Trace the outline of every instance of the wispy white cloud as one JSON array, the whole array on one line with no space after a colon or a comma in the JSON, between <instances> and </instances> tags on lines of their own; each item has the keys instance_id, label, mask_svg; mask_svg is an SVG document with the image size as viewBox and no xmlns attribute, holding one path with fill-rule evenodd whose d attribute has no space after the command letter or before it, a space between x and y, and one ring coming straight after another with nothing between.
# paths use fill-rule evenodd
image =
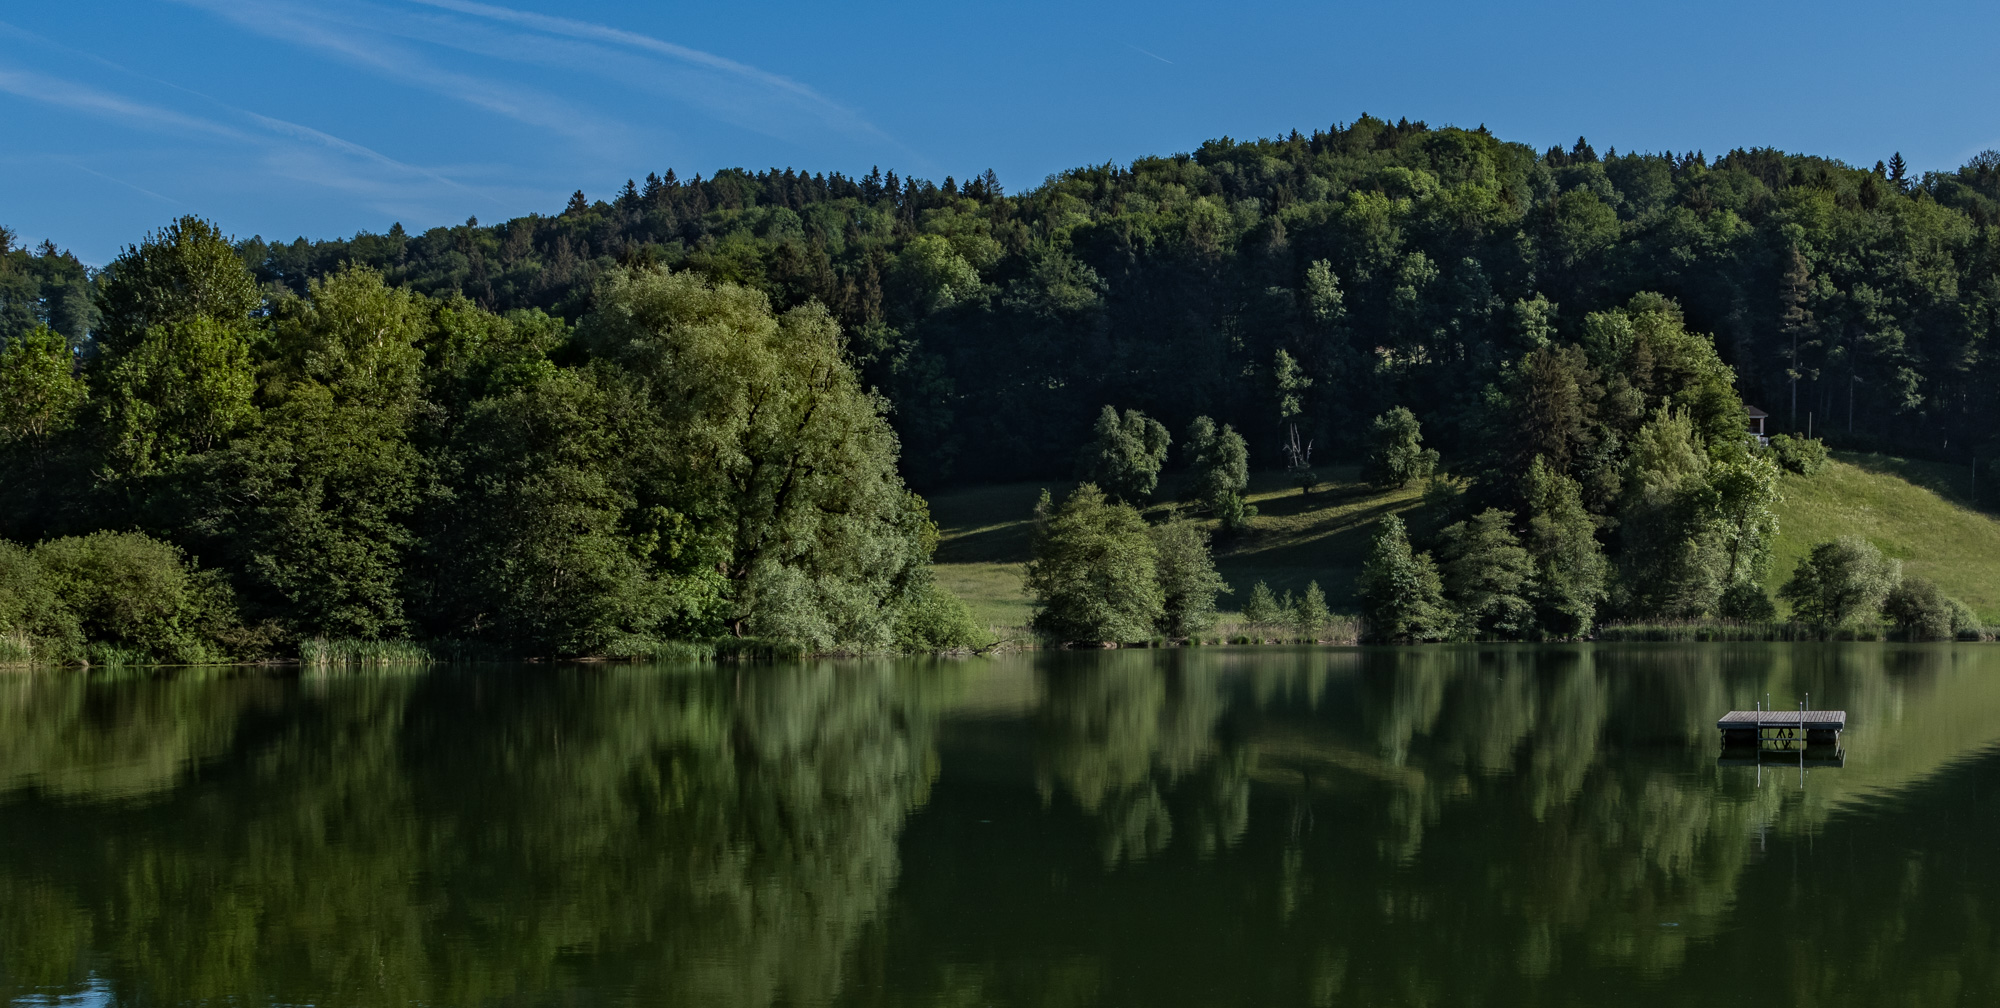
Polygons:
<instances>
[{"instance_id":1,"label":"wispy white cloud","mask_svg":"<svg viewBox=\"0 0 2000 1008\"><path fill-rule=\"evenodd\" d=\"M383 19L346 16L352 9L337 4L317 5L245 0L178 0L224 18L242 28L269 37L324 51L379 75L407 83L484 110L579 141L610 147L620 132L617 125L589 109L535 89L440 67L414 50L394 44L382 30Z\"/></svg>"},{"instance_id":2,"label":"wispy white cloud","mask_svg":"<svg viewBox=\"0 0 2000 1008\"><path fill-rule=\"evenodd\" d=\"M440 171L399 161L369 147L305 125L236 107L206 94L132 70L120 64L61 44L0 20L0 32L77 59L86 60L132 78L197 99L250 129L140 101L102 88L0 65L0 91L79 111L122 120L156 132L219 138L261 149L261 162L276 174L379 200L393 197L408 205L412 179L423 179L511 210L519 209L484 190L468 186ZM167 202L178 201L66 158L62 163ZM315 156L297 142L337 153L376 171L356 174L352 163Z\"/></svg>"},{"instance_id":3,"label":"wispy white cloud","mask_svg":"<svg viewBox=\"0 0 2000 1008\"><path fill-rule=\"evenodd\" d=\"M591 143L608 155L638 133L658 133L657 125L637 129L529 86L447 68L426 57L422 47L460 52L506 63L540 66L562 75L587 75L613 80L628 90L649 93L732 125L781 139L828 132L898 144L854 110L800 82L738 61L621 28L466 0L413 0L387 5L358 0L335 0L307 5L289 0L176 0L224 18L249 31L325 52L369 71L537 127Z\"/></svg>"},{"instance_id":4,"label":"wispy white cloud","mask_svg":"<svg viewBox=\"0 0 2000 1008\"><path fill-rule=\"evenodd\" d=\"M465 185L438 172L398 161L367 147L299 124L222 105L225 110L256 128L247 129L140 100L101 88L0 64L0 92L103 118L155 133L222 143L247 151L266 174L304 182L367 199L372 205L408 207L425 195L411 188L413 179L432 181L431 196L438 186L478 196L511 211L518 208L483 191ZM61 163L169 203L186 204L66 156Z\"/></svg>"},{"instance_id":5,"label":"wispy white cloud","mask_svg":"<svg viewBox=\"0 0 2000 1008\"><path fill-rule=\"evenodd\" d=\"M522 175L636 160L671 136L668 124L683 110L792 143L838 135L893 149L901 146L851 108L800 81L730 58L615 26L470 0L175 0L252 36L327 57L353 77L366 76L403 86L412 98L431 94L545 134L554 142L514 144L507 153L483 162L478 144L422 143L423 150L462 149L475 160L464 165L412 164L372 147L297 120L316 117L286 108L285 119L258 111L273 101L230 93L228 102L0 22L0 37L10 40L0 60L0 93L117 124L121 129L100 132L107 139L144 133L175 138L179 146L171 156L107 148L89 156L67 151L58 159L65 165L171 203L165 192L206 200L299 191L303 182L373 211L422 220L461 216L468 194L517 214L568 191L576 180L566 177L555 196ZM414 103L408 115L433 117L433 131L480 130L478 115L451 118Z\"/></svg>"},{"instance_id":6,"label":"wispy white cloud","mask_svg":"<svg viewBox=\"0 0 2000 1008\"><path fill-rule=\"evenodd\" d=\"M186 206L184 202L163 195L128 181L97 170L73 161L64 161L64 163L77 170L131 189L150 197L175 206Z\"/></svg>"},{"instance_id":7,"label":"wispy white cloud","mask_svg":"<svg viewBox=\"0 0 2000 1008\"><path fill-rule=\"evenodd\" d=\"M0 65L0 91L73 110L122 120L131 125L162 132L193 133L236 140L247 139L242 132L204 118L145 103L93 87L20 69Z\"/></svg>"},{"instance_id":8,"label":"wispy white cloud","mask_svg":"<svg viewBox=\"0 0 2000 1008\"><path fill-rule=\"evenodd\" d=\"M503 207L508 205L496 197L465 185L438 171L398 161L368 147L303 125L243 110L236 111L275 133L296 137L380 166L398 174L422 177L461 191L479 196Z\"/></svg>"},{"instance_id":9,"label":"wispy white cloud","mask_svg":"<svg viewBox=\"0 0 2000 1008\"><path fill-rule=\"evenodd\" d=\"M465 0L408 0L412 3L525 27L547 34L609 43L658 55L717 73L776 95L789 97L803 106L817 111L830 125L880 133L851 109L824 96L808 86L781 75L711 53L616 27Z\"/></svg>"}]
</instances>

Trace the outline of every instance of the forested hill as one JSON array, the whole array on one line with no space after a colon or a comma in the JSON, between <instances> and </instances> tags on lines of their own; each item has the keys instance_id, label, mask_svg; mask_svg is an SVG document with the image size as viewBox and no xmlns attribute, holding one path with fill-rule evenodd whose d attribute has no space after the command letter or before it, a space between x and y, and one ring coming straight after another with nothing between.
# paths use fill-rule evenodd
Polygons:
<instances>
[{"instance_id":1,"label":"forested hill","mask_svg":"<svg viewBox=\"0 0 2000 1008\"><path fill-rule=\"evenodd\" d=\"M1066 475L1101 405L1140 408L1178 431L1197 414L1232 423L1249 435L1255 465L1276 462L1281 402L1289 395L1322 455L1352 456L1365 419L1399 403L1412 409L1447 455L1473 446L1481 394L1503 364L1545 340L1575 341L1587 316L1650 290L1677 300L1691 330L1713 334L1745 400L1770 410L1773 430L1807 426L1839 443L1962 460L1997 429L1989 340L2000 299L1992 223L2000 218L2000 154L1986 152L1956 171L1909 178L1898 156L1871 169L1763 148L1721 155L1596 152L1586 143L1539 152L1488 133L1363 117L1348 126L1251 142L1212 140L1193 153L1070 170L1027 192L1006 196L990 173L968 181L730 169L684 181L670 171L595 203L578 194L560 215L314 242L239 244L261 282L304 295L307 281L353 261L423 293L459 292L494 311L537 306L572 321L587 312L595 283L617 265L649 261L763 289L781 309L817 299L840 321L865 379L891 401L907 476L920 487ZM40 255L14 251L9 312L21 316L27 274L45 276L41 314L79 339L91 316L74 292L78 274L48 245Z\"/></svg>"}]
</instances>

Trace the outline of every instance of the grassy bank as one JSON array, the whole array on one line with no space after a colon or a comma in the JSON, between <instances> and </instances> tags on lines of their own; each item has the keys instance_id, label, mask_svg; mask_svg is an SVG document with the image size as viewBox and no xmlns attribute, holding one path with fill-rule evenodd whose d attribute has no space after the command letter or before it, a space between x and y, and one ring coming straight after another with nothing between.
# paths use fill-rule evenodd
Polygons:
<instances>
[{"instance_id":1,"label":"grassy bank","mask_svg":"<svg viewBox=\"0 0 2000 1008\"><path fill-rule=\"evenodd\" d=\"M1963 600L1987 623L2000 623L2000 521L1971 507L1964 494L1969 490L1970 467L1911 461L1877 455L1836 453L1834 463L1813 478L1785 475L1781 489L1785 499L1777 508L1781 528L1766 585L1775 591L1788 577L1813 544L1847 534L1863 535L1890 556L1901 560L1905 573L1932 579L1947 593Z\"/></svg>"},{"instance_id":2,"label":"grassy bank","mask_svg":"<svg viewBox=\"0 0 2000 1008\"><path fill-rule=\"evenodd\" d=\"M1253 474L1248 498L1260 510L1248 532L1214 542L1218 570L1236 592L1221 599L1225 626L1240 621L1234 608L1257 580L1267 581L1275 592L1303 592L1309 581L1319 581L1333 609L1358 610L1353 586L1376 523L1384 515L1421 508L1420 487L1384 492L1360 482L1355 467L1327 469L1328 481L1311 495L1301 495L1280 472ZM996 629L1022 626L1030 616L1030 602L1021 590L1022 565L1030 558L1030 515L1044 485L1060 497L1072 487L1066 483L1013 483L945 492L931 497L932 512L942 531L936 562L939 581L966 601L979 621ZM1416 514L1412 527L1428 528ZM1248 630L1227 636L1253 636Z\"/></svg>"},{"instance_id":3,"label":"grassy bank","mask_svg":"<svg viewBox=\"0 0 2000 1008\"><path fill-rule=\"evenodd\" d=\"M1903 563L1906 573L1929 578L1971 606L1985 624L2000 624L2000 521L1969 506L1969 468L1840 452L1825 471L1811 478L1786 474L1781 485L1785 499L1777 508L1781 526L1766 584L1774 593L1814 544L1848 534L1860 534ZM1226 611L1239 604L1253 583L1265 579L1276 592L1302 592L1308 581L1318 580L1335 610L1357 611L1354 582L1378 519L1401 513L1419 541L1437 526L1417 487L1385 492L1361 483L1354 468L1334 468L1320 491L1303 497L1277 471L1253 475L1250 498L1260 511L1246 534L1215 543L1218 570L1237 592L1220 600ZM1014 483L944 492L931 498L932 512L941 527L938 581L967 601L979 621L996 629L1022 626L1031 607L1021 590L1021 567L1029 558L1030 513L1043 485L1060 496L1069 484ZM1225 623L1239 614L1224 612Z\"/></svg>"}]
</instances>

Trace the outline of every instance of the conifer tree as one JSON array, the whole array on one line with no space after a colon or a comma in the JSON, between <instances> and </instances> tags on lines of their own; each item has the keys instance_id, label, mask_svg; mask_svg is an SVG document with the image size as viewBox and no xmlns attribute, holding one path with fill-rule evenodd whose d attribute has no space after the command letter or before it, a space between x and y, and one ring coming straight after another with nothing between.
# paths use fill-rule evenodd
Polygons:
<instances>
[{"instance_id":1,"label":"conifer tree","mask_svg":"<svg viewBox=\"0 0 2000 1008\"><path fill-rule=\"evenodd\" d=\"M1511 528L1513 516L1499 509L1490 509L1444 529L1440 536L1439 557L1443 593L1457 615L1458 626L1464 633L1514 637L1526 632L1533 622L1532 608L1522 593L1533 575L1532 561Z\"/></svg>"},{"instance_id":2,"label":"conifer tree","mask_svg":"<svg viewBox=\"0 0 2000 1008\"><path fill-rule=\"evenodd\" d=\"M1304 594L1296 601L1291 614L1294 626L1306 641L1318 641L1320 633L1330 621L1331 614L1327 606L1324 593L1317 581L1309 582Z\"/></svg>"},{"instance_id":3,"label":"conifer tree","mask_svg":"<svg viewBox=\"0 0 2000 1008\"><path fill-rule=\"evenodd\" d=\"M1260 580L1251 589L1245 601L1242 612L1245 621L1252 624L1264 625L1276 622L1281 616L1281 611L1277 600L1266 581Z\"/></svg>"},{"instance_id":4,"label":"conifer tree","mask_svg":"<svg viewBox=\"0 0 2000 1008\"><path fill-rule=\"evenodd\" d=\"M1398 516L1384 517L1357 582L1371 639L1383 642L1406 643L1443 640L1450 635L1453 621L1443 598L1440 576L1430 554L1412 551L1404 524Z\"/></svg>"},{"instance_id":5,"label":"conifer tree","mask_svg":"<svg viewBox=\"0 0 2000 1008\"><path fill-rule=\"evenodd\" d=\"M1526 480L1529 526L1525 546L1533 561L1534 575L1524 595L1533 606L1536 629L1545 638L1577 638L1588 634L1594 623L1599 602L1604 598L1608 564L1595 537L1596 520L1583 506L1580 485L1573 479L1553 472L1539 456L1533 461Z\"/></svg>"}]
</instances>

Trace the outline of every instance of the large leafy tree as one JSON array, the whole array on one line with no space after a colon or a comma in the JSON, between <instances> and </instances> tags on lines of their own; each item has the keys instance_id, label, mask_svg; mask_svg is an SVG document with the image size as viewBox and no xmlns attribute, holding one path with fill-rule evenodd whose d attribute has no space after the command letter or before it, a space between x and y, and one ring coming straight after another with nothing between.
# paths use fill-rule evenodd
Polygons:
<instances>
[{"instance_id":1,"label":"large leafy tree","mask_svg":"<svg viewBox=\"0 0 2000 1008\"><path fill-rule=\"evenodd\" d=\"M885 403L862 387L847 357L838 324L818 304L776 314L763 294L737 285L712 283L693 274L638 267L609 275L578 335L620 400L628 402L637 506L670 545L652 561L688 610L700 611L718 591L708 572L717 570L726 581L722 623L735 632L791 637L824 647L840 642L885 647L894 633L896 608L911 594L935 544L935 533L926 509L897 474L897 440L884 415Z\"/></svg>"},{"instance_id":2,"label":"large leafy tree","mask_svg":"<svg viewBox=\"0 0 2000 1008\"><path fill-rule=\"evenodd\" d=\"M1532 558L1534 573L1524 592L1534 609L1537 633L1548 638L1577 638L1589 633L1605 595L1609 565L1596 538L1597 522L1583 505L1581 488L1577 481L1552 470L1539 456L1532 462L1527 479L1528 530L1523 544Z\"/></svg>"},{"instance_id":3,"label":"large leafy tree","mask_svg":"<svg viewBox=\"0 0 2000 1008\"><path fill-rule=\"evenodd\" d=\"M1421 425L1408 409L1398 406L1375 418L1370 425L1368 450L1362 472L1365 479L1381 487L1402 488L1414 481L1429 478L1436 470L1439 460L1439 452L1423 447Z\"/></svg>"},{"instance_id":4,"label":"large leafy tree","mask_svg":"<svg viewBox=\"0 0 2000 1008\"><path fill-rule=\"evenodd\" d=\"M110 457L121 472L140 476L174 464L180 458L220 447L231 435L254 422L257 414L252 401L256 383L248 329L243 323L224 323L205 315L159 323L144 330L137 343L115 358L104 378Z\"/></svg>"},{"instance_id":5,"label":"large leafy tree","mask_svg":"<svg viewBox=\"0 0 2000 1008\"><path fill-rule=\"evenodd\" d=\"M472 404L449 448L438 458L445 483L426 504L422 619L440 635L471 625L484 637L538 654L628 653L648 638L703 635L715 626L725 600L723 578L711 568L705 581L661 578L657 561L687 561L686 528L663 513L641 513L628 455L619 439L608 398L586 373L560 369ZM651 518L642 535L632 535L632 524Z\"/></svg>"},{"instance_id":6,"label":"large leafy tree","mask_svg":"<svg viewBox=\"0 0 2000 1008\"><path fill-rule=\"evenodd\" d=\"M38 325L0 343L0 445L32 451L43 448L54 438L72 428L89 394L65 338L48 327Z\"/></svg>"},{"instance_id":7,"label":"large leafy tree","mask_svg":"<svg viewBox=\"0 0 2000 1008\"><path fill-rule=\"evenodd\" d=\"M1238 532L1248 527L1248 521L1258 510L1243 499L1249 480L1248 450L1244 439L1228 423L1218 427L1209 417L1198 417L1190 423L1184 444L1191 472L1187 494L1217 518L1220 527L1225 533Z\"/></svg>"},{"instance_id":8,"label":"large leafy tree","mask_svg":"<svg viewBox=\"0 0 2000 1008\"><path fill-rule=\"evenodd\" d=\"M1025 588L1034 601L1033 628L1054 640L1068 642L1128 642L1148 639L1165 616L1167 599L1160 583L1158 550L1142 517L1131 506L1109 499L1095 484L1083 483L1056 506L1046 491L1037 507L1032 560L1025 569ZM1199 590L1200 573L1190 570L1189 586ZM1179 618L1186 618L1188 598L1183 596Z\"/></svg>"},{"instance_id":9,"label":"large leafy tree","mask_svg":"<svg viewBox=\"0 0 2000 1008\"><path fill-rule=\"evenodd\" d=\"M1639 431L1630 448L1620 530L1618 608L1633 616L1678 619L1699 618L1711 614L1727 582L1727 557L1719 530L1712 527L1720 500L1708 479L1710 463L1688 413L1661 410Z\"/></svg>"},{"instance_id":10,"label":"large leafy tree","mask_svg":"<svg viewBox=\"0 0 2000 1008\"><path fill-rule=\"evenodd\" d=\"M1848 536L1815 545L1780 591L1780 596L1791 603L1793 618L1826 629L1878 617L1885 599L1901 580L1900 562L1885 556L1877 547L1860 536Z\"/></svg>"},{"instance_id":11,"label":"large leafy tree","mask_svg":"<svg viewBox=\"0 0 2000 1008\"><path fill-rule=\"evenodd\" d=\"M1964 631L1977 630L1979 625L1976 615L1962 601L1944 594L1936 583L1921 577L1904 577L1885 597L1882 606L1884 616L1895 623L1906 639L1916 641L1949 639Z\"/></svg>"},{"instance_id":12,"label":"large leafy tree","mask_svg":"<svg viewBox=\"0 0 2000 1008\"><path fill-rule=\"evenodd\" d=\"M1158 623L1158 630L1166 636L1179 638L1201 633L1215 624L1217 595L1232 591L1214 567L1206 531L1193 522L1182 519L1155 526L1151 529L1162 599L1162 614Z\"/></svg>"},{"instance_id":13,"label":"large leafy tree","mask_svg":"<svg viewBox=\"0 0 2000 1008\"><path fill-rule=\"evenodd\" d=\"M1193 498L1212 508L1231 494L1240 495L1248 488L1249 460L1247 446L1243 438L1228 424L1218 425L1206 416L1196 418L1190 423L1184 445L1192 476L1190 493Z\"/></svg>"},{"instance_id":14,"label":"large leafy tree","mask_svg":"<svg viewBox=\"0 0 2000 1008\"><path fill-rule=\"evenodd\" d=\"M1080 460L1083 477L1098 485L1113 498L1130 504L1140 504L1151 498L1167 459L1171 438L1164 425L1135 410L1127 410L1121 415L1108 404L1101 411Z\"/></svg>"},{"instance_id":15,"label":"large leafy tree","mask_svg":"<svg viewBox=\"0 0 2000 1008\"><path fill-rule=\"evenodd\" d=\"M79 518L91 512L90 483L77 429L85 417L90 391L67 340L49 326L37 324L7 338L0 346L0 534L31 540L75 529Z\"/></svg>"},{"instance_id":16,"label":"large leafy tree","mask_svg":"<svg viewBox=\"0 0 2000 1008\"><path fill-rule=\"evenodd\" d=\"M104 352L115 356L135 346L154 325L204 318L223 323L242 322L262 303L255 280L229 241L211 221L185 215L126 251L107 268L96 287L103 319L95 335Z\"/></svg>"},{"instance_id":17,"label":"large leafy tree","mask_svg":"<svg viewBox=\"0 0 2000 1008\"><path fill-rule=\"evenodd\" d=\"M353 268L312 284L307 297L283 300L274 308L273 358L267 366L261 426L204 459L193 477L204 549L231 554L251 603L302 635L377 637L408 632L402 587L403 560L414 540L408 523L419 498L420 457L411 440L411 423L419 402L419 372L430 313L420 297L388 285L372 270Z\"/></svg>"}]
</instances>

